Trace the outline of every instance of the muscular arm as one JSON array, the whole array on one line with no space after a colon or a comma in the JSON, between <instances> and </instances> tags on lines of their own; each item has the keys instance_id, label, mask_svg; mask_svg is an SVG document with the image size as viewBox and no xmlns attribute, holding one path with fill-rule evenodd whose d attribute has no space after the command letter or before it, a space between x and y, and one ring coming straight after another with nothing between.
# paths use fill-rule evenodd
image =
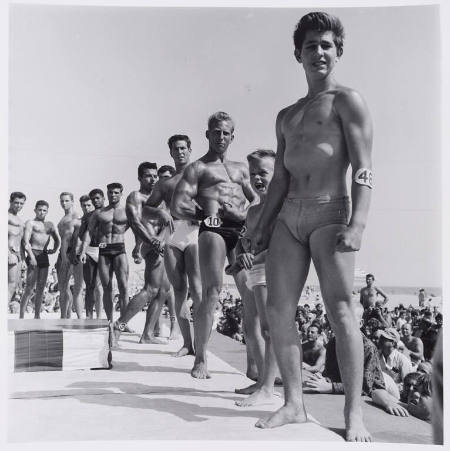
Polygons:
<instances>
[{"instance_id":1,"label":"muscular arm","mask_svg":"<svg viewBox=\"0 0 450 451\"><path fill-rule=\"evenodd\" d=\"M58 233L53 223L51 223L51 226L50 235L53 239L54 245L53 244L53 249L49 251L47 251L47 253L52 254L56 253L59 247L60 247L61 241Z\"/></svg>"},{"instance_id":2,"label":"muscular arm","mask_svg":"<svg viewBox=\"0 0 450 451\"><path fill-rule=\"evenodd\" d=\"M272 230L272 224L277 216L282 206L282 204L288 192L290 176L284 165L285 141L282 131L281 123L286 110L282 110L278 115L276 121L277 151L275 161L273 177L269 185L266 199L262 213L257 227L261 230Z\"/></svg>"},{"instance_id":3,"label":"muscular arm","mask_svg":"<svg viewBox=\"0 0 450 451\"><path fill-rule=\"evenodd\" d=\"M424 359L423 352L423 343L421 339L415 337L412 342L412 349L408 349L405 345L404 353L410 357L414 357L415 359L420 361Z\"/></svg>"},{"instance_id":4,"label":"muscular arm","mask_svg":"<svg viewBox=\"0 0 450 451\"><path fill-rule=\"evenodd\" d=\"M23 242L23 246L28 255L31 259L34 258L30 241L32 232L32 222L31 220L26 222L23 236L22 240Z\"/></svg>"},{"instance_id":5,"label":"muscular arm","mask_svg":"<svg viewBox=\"0 0 450 451\"><path fill-rule=\"evenodd\" d=\"M353 181L356 171L361 168L372 169L371 153L372 143L372 126L370 116L366 104L358 93L354 91L345 91L338 94L336 98L335 105L337 111L340 117L347 149L352 169L352 186L351 190L352 206L352 213L349 224L349 229L358 229L361 234L366 225L371 196L371 189L367 186L358 184Z\"/></svg>"},{"instance_id":6,"label":"muscular arm","mask_svg":"<svg viewBox=\"0 0 450 451\"><path fill-rule=\"evenodd\" d=\"M136 192L132 192L127 198L125 208L128 221L136 238L136 244L138 244L138 239L150 243L153 237L148 231L142 222L142 205L140 201Z\"/></svg>"},{"instance_id":7,"label":"muscular arm","mask_svg":"<svg viewBox=\"0 0 450 451\"><path fill-rule=\"evenodd\" d=\"M196 163L196 161L188 166L185 169L182 177L177 184L171 200L170 210L172 215L181 219L192 220L196 220L200 219L196 215L196 209L193 201L198 192L198 177Z\"/></svg>"},{"instance_id":8,"label":"muscular arm","mask_svg":"<svg viewBox=\"0 0 450 451\"><path fill-rule=\"evenodd\" d=\"M383 304L385 304L389 301L389 297L385 294L383 290L379 288L375 288L378 295L379 293L383 298Z\"/></svg>"}]
</instances>

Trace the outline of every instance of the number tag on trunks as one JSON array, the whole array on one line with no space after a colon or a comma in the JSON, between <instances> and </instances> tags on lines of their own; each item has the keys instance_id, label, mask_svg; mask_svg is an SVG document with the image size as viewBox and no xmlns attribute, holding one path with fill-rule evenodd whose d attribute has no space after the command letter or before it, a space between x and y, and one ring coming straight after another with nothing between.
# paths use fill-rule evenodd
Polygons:
<instances>
[{"instance_id":1,"label":"number tag on trunks","mask_svg":"<svg viewBox=\"0 0 450 451\"><path fill-rule=\"evenodd\" d=\"M105 248L107 247L107 243L101 242L98 247L101 248Z\"/></svg>"},{"instance_id":2,"label":"number tag on trunks","mask_svg":"<svg viewBox=\"0 0 450 451\"><path fill-rule=\"evenodd\" d=\"M222 219L216 216L209 216L203 220L204 224L209 227L213 228L217 228L221 226L222 224Z\"/></svg>"}]
</instances>

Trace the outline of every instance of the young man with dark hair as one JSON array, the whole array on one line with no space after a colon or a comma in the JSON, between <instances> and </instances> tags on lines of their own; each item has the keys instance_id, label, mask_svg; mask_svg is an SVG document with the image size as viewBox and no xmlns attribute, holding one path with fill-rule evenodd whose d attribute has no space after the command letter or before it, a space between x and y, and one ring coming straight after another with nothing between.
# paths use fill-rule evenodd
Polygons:
<instances>
[{"instance_id":1,"label":"young man with dark hair","mask_svg":"<svg viewBox=\"0 0 450 451\"><path fill-rule=\"evenodd\" d=\"M363 345L352 304L355 252L360 248L369 208L373 178L371 161L372 127L369 113L365 103L359 93L338 83L334 76L334 69L343 54L344 29L338 18L322 12L314 12L301 17L294 34L295 57L304 69L308 86L308 94L279 113L276 122L276 130L278 145L274 174L260 220L252 237L252 249L255 254L269 248L267 264L268 314L272 341L283 381L285 400L284 406L268 418L257 423L257 427L266 428L307 421L301 390L301 351L294 322L296 309L312 260L317 271L328 318L336 336L337 352L346 398L344 411L347 441L371 441L363 422L360 398L363 372ZM346 174L350 164L352 168L351 209L346 184Z\"/></svg>"},{"instance_id":2,"label":"young man with dark hair","mask_svg":"<svg viewBox=\"0 0 450 451\"><path fill-rule=\"evenodd\" d=\"M366 274L366 287L362 288L360 292L360 302L365 310L369 308L374 307L377 301L377 296L379 295L383 297L382 305L384 305L389 301L388 297L382 289L375 286L374 284L375 278L373 274Z\"/></svg>"},{"instance_id":3,"label":"young man with dark hair","mask_svg":"<svg viewBox=\"0 0 450 451\"><path fill-rule=\"evenodd\" d=\"M170 294L170 286L164 277L164 266L163 259L165 226L161 224L158 218L152 217L145 205L153 190L158 180L157 167L155 163L145 162L140 164L138 170L139 190L131 192L128 196L126 202L126 212L129 223L135 236L136 245L133 251L133 258L138 261L144 258L145 262L144 285L141 291L133 297L126 309L121 310L120 318L113 323L114 344L116 345L121 332L127 331L127 323L148 303L146 322L140 342L161 344L166 342L152 336L153 331L164 301Z\"/></svg>"},{"instance_id":4,"label":"young man with dark hair","mask_svg":"<svg viewBox=\"0 0 450 451\"><path fill-rule=\"evenodd\" d=\"M200 272L198 258L198 221L181 220L174 216L173 218L164 218L167 222L172 222L174 231L166 243L164 257L164 263L168 278L174 290L175 310L183 340L183 346L173 355L177 357L195 354L190 322L191 316L187 304L188 282L193 303L194 319L196 314L196 310L201 300L201 289ZM175 173L172 177L160 179L147 201L147 207L157 214L162 205L170 205L175 188L190 160L191 150L189 136L179 134L171 136L168 141L171 156L175 165ZM163 166L159 170L163 173Z\"/></svg>"},{"instance_id":5,"label":"young man with dark hair","mask_svg":"<svg viewBox=\"0 0 450 451\"><path fill-rule=\"evenodd\" d=\"M29 301L36 287L35 300L35 311L34 318L39 320L43 294L47 280L49 264L48 254L53 254L58 250L60 243L60 239L53 223L49 221L44 221L48 212L49 204L43 200L36 201L35 210L35 219L26 221L23 239L24 249L28 255L25 260L27 265L26 287L20 302L20 318L23 318ZM52 249L48 249L51 237L53 240L54 244Z\"/></svg>"},{"instance_id":6,"label":"young man with dark hair","mask_svg":"<svg viewBox=\"0 0 450 451\"><path fill-rule=\"evenodd\" d=\"M10 205L8 211L8 303L11 301L16 290L19 279L20 268L23 258L23 253L22 240L24 232L24 225L23 221L18 214L22 209L26 200L26 196L21 192L13 192L10 196Z\"/></svg>"},{"instance_id":7,"label":"young man with dark hair","mask_svg":"<svg viewBox=\"0 0 450 451\"><path fill-rule=\"evenodd\" d=\"M108 206L98 209L93 212L88 225L89 234L86 234L84 240L84 247L85 249L91 236L96 236L99 244L99 252L98 269L103 289L103 304L107 318L111 323L113 320L113 289L112 282L114 273L116 276L119 292L119 303L121 312L125 311L126 306L128 302L128 262L126 254L124 233L129 229L129 224L124 207L120 203L122 197L123 187L121 184L116 182L107 185Z\"/></svg>"}]
</instances>

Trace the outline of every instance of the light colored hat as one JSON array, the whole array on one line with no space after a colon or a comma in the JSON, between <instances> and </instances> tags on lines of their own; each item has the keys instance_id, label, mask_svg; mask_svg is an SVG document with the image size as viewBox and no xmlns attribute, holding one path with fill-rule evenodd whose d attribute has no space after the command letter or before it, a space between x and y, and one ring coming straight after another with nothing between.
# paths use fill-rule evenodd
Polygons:
<instances>
[{"instance_id":1,"label":"light colored hat","mask_svg":"<svg viewBox=\"0 0 450 451\"><path fill-rule=\"evenodd\" d=\"M386 338L387 339L393 341L397 343L400 341L400 336L396 329L394 328L388 328L384 330L380 330L379 335Z\"/></svg>"}]
</instances>

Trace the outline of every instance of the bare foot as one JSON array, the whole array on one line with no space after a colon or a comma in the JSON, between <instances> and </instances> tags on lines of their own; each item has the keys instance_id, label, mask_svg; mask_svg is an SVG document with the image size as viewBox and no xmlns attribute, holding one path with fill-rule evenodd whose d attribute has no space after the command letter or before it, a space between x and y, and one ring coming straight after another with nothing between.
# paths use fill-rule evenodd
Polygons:
<instances>
[{"instance_id":1,"label":"bare foot","mask_svg":"<svg viewBox=\"0 0 450 451\"><path fill-rule=\"evenodd\" d=\"M206 362L198 362L200 363L195 362L193 367L191 371L191 376L195 378L202 379L207 379L211 378L210 374L209 374L207 369Z\"/></svg>"},{"instance_id":2,"label":"bare foot","mask_svg":"<svg viewBox=\"0 0 450 451\"><path fill-rule=\"evenodd\" d=\"M180 335L177 330L174 330L170 332L169 340L177 340L180 336Z\"/></svg>"},{"instance_id":3,"label":"bare foot","mask_svg":"<svg viewBox=\"0 0 450 451\"><path fill-rule=\"evenodd\" d=\"M193 349L186 346L183 346L183 347L171 356L176 357L183 357L187 355L194 355L194 351Z\"/></svg>"},{"instance_id":4,"label":"bare foot","mask_svg":"<svg viewBox=\"0 0 450 451\"><path fill-rule=\"evenodd\" d=\"M258 389L252 394L246 398L235 402L235 405L242 407L254 406L259 405L269 404L273 403L277 399L279 399L279 395L274 393L273 391L268 391L264 389Z\"/></svg>"},{"instance_id":5,"label":"bare foot","mask_svg":"<svg viewBox=\"0 0 450 451\"><path fill-rule=\"evenodd\" d=\"M296 407L284 405L266 420L260 419L255 425L256 427L264 429L269 428L273 428L281 426L286 424L297 423L304 423L308 421L307 418L306 413L303 407Z\"/></svg>"},{"instance_id":6,"label":"bare foot","mask_svg":"<svg viewBox=\"0 0 450 451\"><path fill-rule=\"evenodd\" d=\"M235 393L237 394L250 395L252 394L259 389L259 387L258 383L256 383L240 389L235 389Z\"/></svg>"},{"instance_id":7,"label":"bare foot","mask_svg":"<svg viewBox=\"0 0 450 451\"><path fill-rule=\"evenodd\" d=\"M371 442L372 440L371 434L368 432L363 422L361 413L350 415L346 419L346 441L357 442Z\"/></svg>"},{"instance_id":8,"label":"bare foot","mask_svg":"<svg viewBox=\"0 0 450 451\"><path fill-rule=\"evenodd\" d=\"M168 342L166 339L162 339L152 336L146 336L142 335L139 342L141 344L168 344Z\"/></svg>"},{"instance_id":9,"label":"bare foot","mask_svg":"<svg viewBox=\"0 0 450 451\"><path fill-rule=\"evenodd\" d=\"M136 333L135 330L131 329L128 325L126 325L123 331L125 333L132 333L130 334Z\"/></svg>"},{"instance_id":10,"label":"bare foot","mask_svg":"<svg viewBox=\"0 0 450 451\"><path fill-rule=\"evenodd\" d=\"M120 336L121 332L117 326L116 322L113 322L111 326L111 348L113 349L118 348L118 343Z\"/></svg>"}]
</instances>

